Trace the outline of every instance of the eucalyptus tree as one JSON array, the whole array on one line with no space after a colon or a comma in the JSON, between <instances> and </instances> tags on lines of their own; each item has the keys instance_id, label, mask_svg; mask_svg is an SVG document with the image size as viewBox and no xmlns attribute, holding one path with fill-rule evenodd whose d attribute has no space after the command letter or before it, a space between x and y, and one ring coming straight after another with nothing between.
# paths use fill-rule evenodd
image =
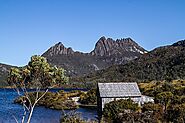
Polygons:
<instances>
[{"instance_id":1,"label":"eucalyptus tree","mask_svg":"<svg viewBox=\"0 0 185 123\"><path fill-rule=\"evenodd\" d=\"M65 76L65 70L62 68L57 68L56 66L52 66L47 62L46 58L45 58L41 56L35 55L36 56L32 56L30 61L29 62L25 67L19 68L11 68L7 79L8 83L14 87L18 93L20 95L21 95L20 91L22 91L24 94L24 100L22 100L22 104L24 109L24 114L21 121L22 123L27 122L25 123L30 123L33 112L36 105L41 98L48 92L49 88L55 87L55 86L59 87L62 84L67 82L68 81L68 77ZM35 90L34 101L30 95L27 90L27 88L34 88ZM43 93L39 93L41 90L42 88ZM26 120L26 115L28 115L28 117ZM18 122L17 118L16 121Z\"/></svg>"}]
</instances>

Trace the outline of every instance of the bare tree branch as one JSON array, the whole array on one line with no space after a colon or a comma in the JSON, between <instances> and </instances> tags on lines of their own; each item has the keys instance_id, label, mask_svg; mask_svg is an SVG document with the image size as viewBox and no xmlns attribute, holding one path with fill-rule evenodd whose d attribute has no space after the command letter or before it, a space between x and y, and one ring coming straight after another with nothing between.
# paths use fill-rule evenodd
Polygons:
<instances>
[{"instance_id":1,"label":"bare tree branch","mask_svg":"<svg viewBox=\"0 0 185 123\"><path fill-rule=\"evenodd\" d=\"M13 115L13 117L16 122L17 123L19 123L16 117Z\"/></svg>"},{"instance_id":2,"label":"bare tree branch","mask_svg":"<svg viewBox=\"0 0 185 123\"><path fill-rule=\"evenodd\" d=\"M27 106L25 108L25 103L23 107L24 107L24 112L22 119L22 122L20 123L24 123L24 122L26 115L26 109L25 109Z\"/></svg>"}]
</instances>

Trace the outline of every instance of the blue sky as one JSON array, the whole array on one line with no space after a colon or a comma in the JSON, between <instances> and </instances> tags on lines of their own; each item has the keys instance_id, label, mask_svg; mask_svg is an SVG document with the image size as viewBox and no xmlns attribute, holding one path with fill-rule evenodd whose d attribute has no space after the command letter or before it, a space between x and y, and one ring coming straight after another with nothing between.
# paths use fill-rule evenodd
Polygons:
<instances>
[{"instance_id":1,"label":"blue sky","mask_svg":"<svg viewBox=\"0 0 185 123\"><path fill-rule=\"evenodd\" d=\"M185 38L185 0L0 0L0 63L3 63L21 66L27 64L31 56L37 54L41 54L51 46L60 41L67 47L72 47L73 49L78 51L89 52L93 49L96 42L101 36L104 36L114 38L125 38L130 37L147 50L151 50L156 47L174 43L174 42Z\"/></svg>"}]
</instances>

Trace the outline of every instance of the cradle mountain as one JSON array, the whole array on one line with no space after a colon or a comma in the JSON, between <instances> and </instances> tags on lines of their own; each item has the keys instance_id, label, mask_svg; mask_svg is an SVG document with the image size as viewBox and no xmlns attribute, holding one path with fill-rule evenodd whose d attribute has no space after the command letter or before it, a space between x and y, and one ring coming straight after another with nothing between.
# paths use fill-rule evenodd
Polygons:
<instances>
[{"instance_id":1,"label":"cradle mountain","mask_svg":"<svg viewBox=\"0 0 185 123\"><path fill-rule=\"evenodd\" d=\"M85 53L78 51L74 51L71 47L67 48L60 42L51 47L45 52L41 55L46 58L51 65L55 65L59 67L63 67L66 71L67 75L71 77L71 81L82 82L82 81L87 82L95 81L98 82L103 82L108 81L112 82L125 81L134 81L138 82L143 81L157 80L176 79L185 79L185 71L184 73L185 65L185 40L182 40L170 45L158 47L151 51L147 51L130 38L116 39L101 37L97 42L94 49L90 53ZM6 75L7 77L8 72L12 66L10 65L0 64L0 74L1 86L6 85L5 81Z\"/></svg>"},{"instance_id":2,"label":"cradle mountain","mask_svg":"<svg viewBox=\"0 0 185 123\"><path fill-rule=\"evenodd\" d=\"M185 66L185 40L181 40L171 45L159 47L147 53L142 55L136 59L133 60L125 64L115 65L112 66L106 69L95 72L88 75L80 78L76 78L76 81L87 81L108 82L114 82L118 81L122 82L127 81L134 81L139 82L157 80L168 80L185 79L185 70L184 72Z\"/></svg>"},{"instance_id":3,"label":"cradle mountain","mask_svg":"<svg viewBox=\"0 0 185 123\"><path fill-rule=\"evenodd\" d=\"M113 40L112 38L105 38L103 35L97 42L95 46L94 50L88 53L84 53L76 51L75 51L71 48L67 48L60 42L48 49L42 56L46 57L49 63L50 63L57 66L62 67L66 70L68 75L72 77L84 75L92 72L110 67L111 65L120 64L124 64L142 55L147 52L147 51L130 38L120 39Z\"/></svg>"}]
</instances>

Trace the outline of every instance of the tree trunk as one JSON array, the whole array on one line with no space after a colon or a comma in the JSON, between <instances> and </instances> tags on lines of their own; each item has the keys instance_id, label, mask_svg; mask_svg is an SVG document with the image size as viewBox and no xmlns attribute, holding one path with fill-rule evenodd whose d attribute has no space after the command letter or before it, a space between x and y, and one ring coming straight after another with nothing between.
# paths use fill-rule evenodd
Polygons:
<instances>
[{"instance_id":1,"label":"tree trunk","mask_svg":"<svg viewBox=\"0 0 185 123\"><path fill-rule=\"evenodd\" d=\"M31 109L28 120L27 119L27 123L30 123L31 118L33 113L34 107L34 105Z\"/></svg>"}]
</instances>

